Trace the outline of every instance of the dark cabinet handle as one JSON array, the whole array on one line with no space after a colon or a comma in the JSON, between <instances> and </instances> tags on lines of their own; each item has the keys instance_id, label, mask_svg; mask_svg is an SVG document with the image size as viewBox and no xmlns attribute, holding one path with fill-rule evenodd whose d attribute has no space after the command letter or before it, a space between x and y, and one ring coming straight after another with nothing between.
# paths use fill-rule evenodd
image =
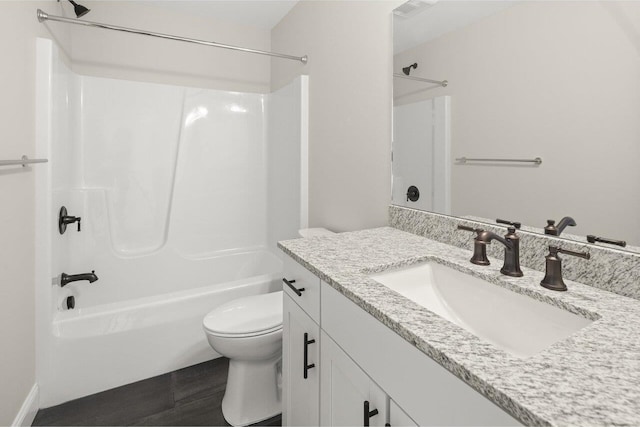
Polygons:
<instances>
[{"instance_id":1,"label":"dark cabinet handle","mask_svg":"<svg viewBox=\"0 0 640 427\"><path fill-rule=\"evenodd\" d=\"M370 402L368 401L364 401L364 415L363 426L368 427L370 424L370 418L376 415L380 412L376 409L374 409L370 411L369 406L370 408Z\"/></svg>"},{"instance_id":2,"label":"dark cabinet handle","mask_svg":"<svg viewBox=\"0 0 640 427\"><path fill-rule=\"evenodd\" d=\"M315 343L315 339L308 340L308 333L304 333L304 356L303 360L304 368L303 375L304 379L308 379L308 370L314 368L315 364L314 363L310 364L308 364L308 345L311 344Z\"/></svg>"},{"instance_id":3,"label":"dark cabinet handle","mask_svg":"<svg viewBox=\"0 0 640 427\"><path fill-rule=\"evenodd\" d=\"M283 282L293 291L300 297L305 290L305 288L301 288L299 289L297 288L292 284L296 282L295 280L287 280L286 278L282 278Z\"/></svg>"}]
</instances>

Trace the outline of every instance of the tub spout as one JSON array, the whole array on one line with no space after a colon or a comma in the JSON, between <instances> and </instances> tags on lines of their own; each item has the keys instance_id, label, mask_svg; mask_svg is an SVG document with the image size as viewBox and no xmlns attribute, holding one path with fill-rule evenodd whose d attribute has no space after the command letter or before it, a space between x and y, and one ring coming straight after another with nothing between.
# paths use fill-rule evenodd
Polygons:
<instances>
[{"instance_id":1,"label":"tub spout","mask_svg":"<svg viewBox=\"0 0 640 427\"><path fill-rule=\"evenodd\" d=\"M63 287L72 282L86 280L92 283L98 280L98 278L95 274L95 270L90 273L86 273L71 275L64 273L61 274L60 282L60 286Z\"/></svg>"}]
</instances>

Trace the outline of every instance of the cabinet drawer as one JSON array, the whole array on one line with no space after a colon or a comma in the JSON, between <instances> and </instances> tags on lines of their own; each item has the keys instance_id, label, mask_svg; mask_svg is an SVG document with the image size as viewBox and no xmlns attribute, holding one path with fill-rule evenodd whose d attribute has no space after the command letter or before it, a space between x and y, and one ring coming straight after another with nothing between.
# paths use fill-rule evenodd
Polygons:
<instances>
[{"instance_id":1,"label":"cabinet drawer","mask_svg":"<svg viewBox=\"0 0 640 427\"><path fill-rule=\"evenodd\" d=\"M284 255L284 269L283 288L284 292L304 310L316 323L320 323L320 279L295 261L290 256ZM284 280L289 281L288 285Z\"/></svg>"}]
</instances>

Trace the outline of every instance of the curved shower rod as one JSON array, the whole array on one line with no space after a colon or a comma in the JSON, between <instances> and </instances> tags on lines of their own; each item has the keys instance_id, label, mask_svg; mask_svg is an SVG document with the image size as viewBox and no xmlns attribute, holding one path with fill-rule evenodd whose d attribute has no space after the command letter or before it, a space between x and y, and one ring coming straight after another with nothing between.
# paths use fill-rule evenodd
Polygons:
<instances>
[{"instance_id":1,"label":"curved shower rod","mask_svg":"<svg viewBox=\"0 0 640 427\"><path fill-rule=\"evenodd\" d=\"M447 87L448 83L447 79L441 81L423 78L410 76L398 73L394 73L393 76L396 77L410 80L419 81L423 82L436 84L441 86L443 87Z\"/></svg>"},{"instance_id":2,"label":"curved shower rod","mask_svg":"<svg viewBox=\"0 0 640 427\"><path fill-rule=\"evenodd\" d=\"M37 18L40 23L48 20L90 27L94 27L111 30L154 37L203 45L263 55L280 58L299 61L305 64L309 61L307 55L301 57L290 55L259 50L230 45L202 40L189 38L154 32L100 23L67 18L48 14L38 8L37 13Z\"/></svg>"}]
</instances>

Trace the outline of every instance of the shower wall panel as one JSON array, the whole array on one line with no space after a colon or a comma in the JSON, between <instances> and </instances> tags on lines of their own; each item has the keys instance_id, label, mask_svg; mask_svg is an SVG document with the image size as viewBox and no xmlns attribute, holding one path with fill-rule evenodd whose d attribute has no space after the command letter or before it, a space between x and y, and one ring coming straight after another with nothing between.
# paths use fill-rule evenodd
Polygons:
<instances>
[{"instance_id":1,"label":"shower wall panel","mask_svg":"<svg viewBox=\"0 0 640 427\"><path fill-rule=\"evenodd\" d=\"M183 122L170 224L169 243L180 255L191 258L199 258L209 256L217 252L264 246L266 238L266 216L265 212L266 192L265 172L264 95L245 93L188 89L186 93Z\"/></svg>"},{"instance_id":2,"label":"shower wall panel","mask_svg":"<svg viewBox=\"0 0 640 427\"><path fill-rule=\"evenodd\" d=\"M161 248L166 242L178 143L180 134L184 93L184 89L180 87L81 76L81 88L82 104L79 125L82 144L83 187L104 190L106 194L111 241L114 250L123 255L138 255L151 253Z\"/></svg>"}]
</instances>

